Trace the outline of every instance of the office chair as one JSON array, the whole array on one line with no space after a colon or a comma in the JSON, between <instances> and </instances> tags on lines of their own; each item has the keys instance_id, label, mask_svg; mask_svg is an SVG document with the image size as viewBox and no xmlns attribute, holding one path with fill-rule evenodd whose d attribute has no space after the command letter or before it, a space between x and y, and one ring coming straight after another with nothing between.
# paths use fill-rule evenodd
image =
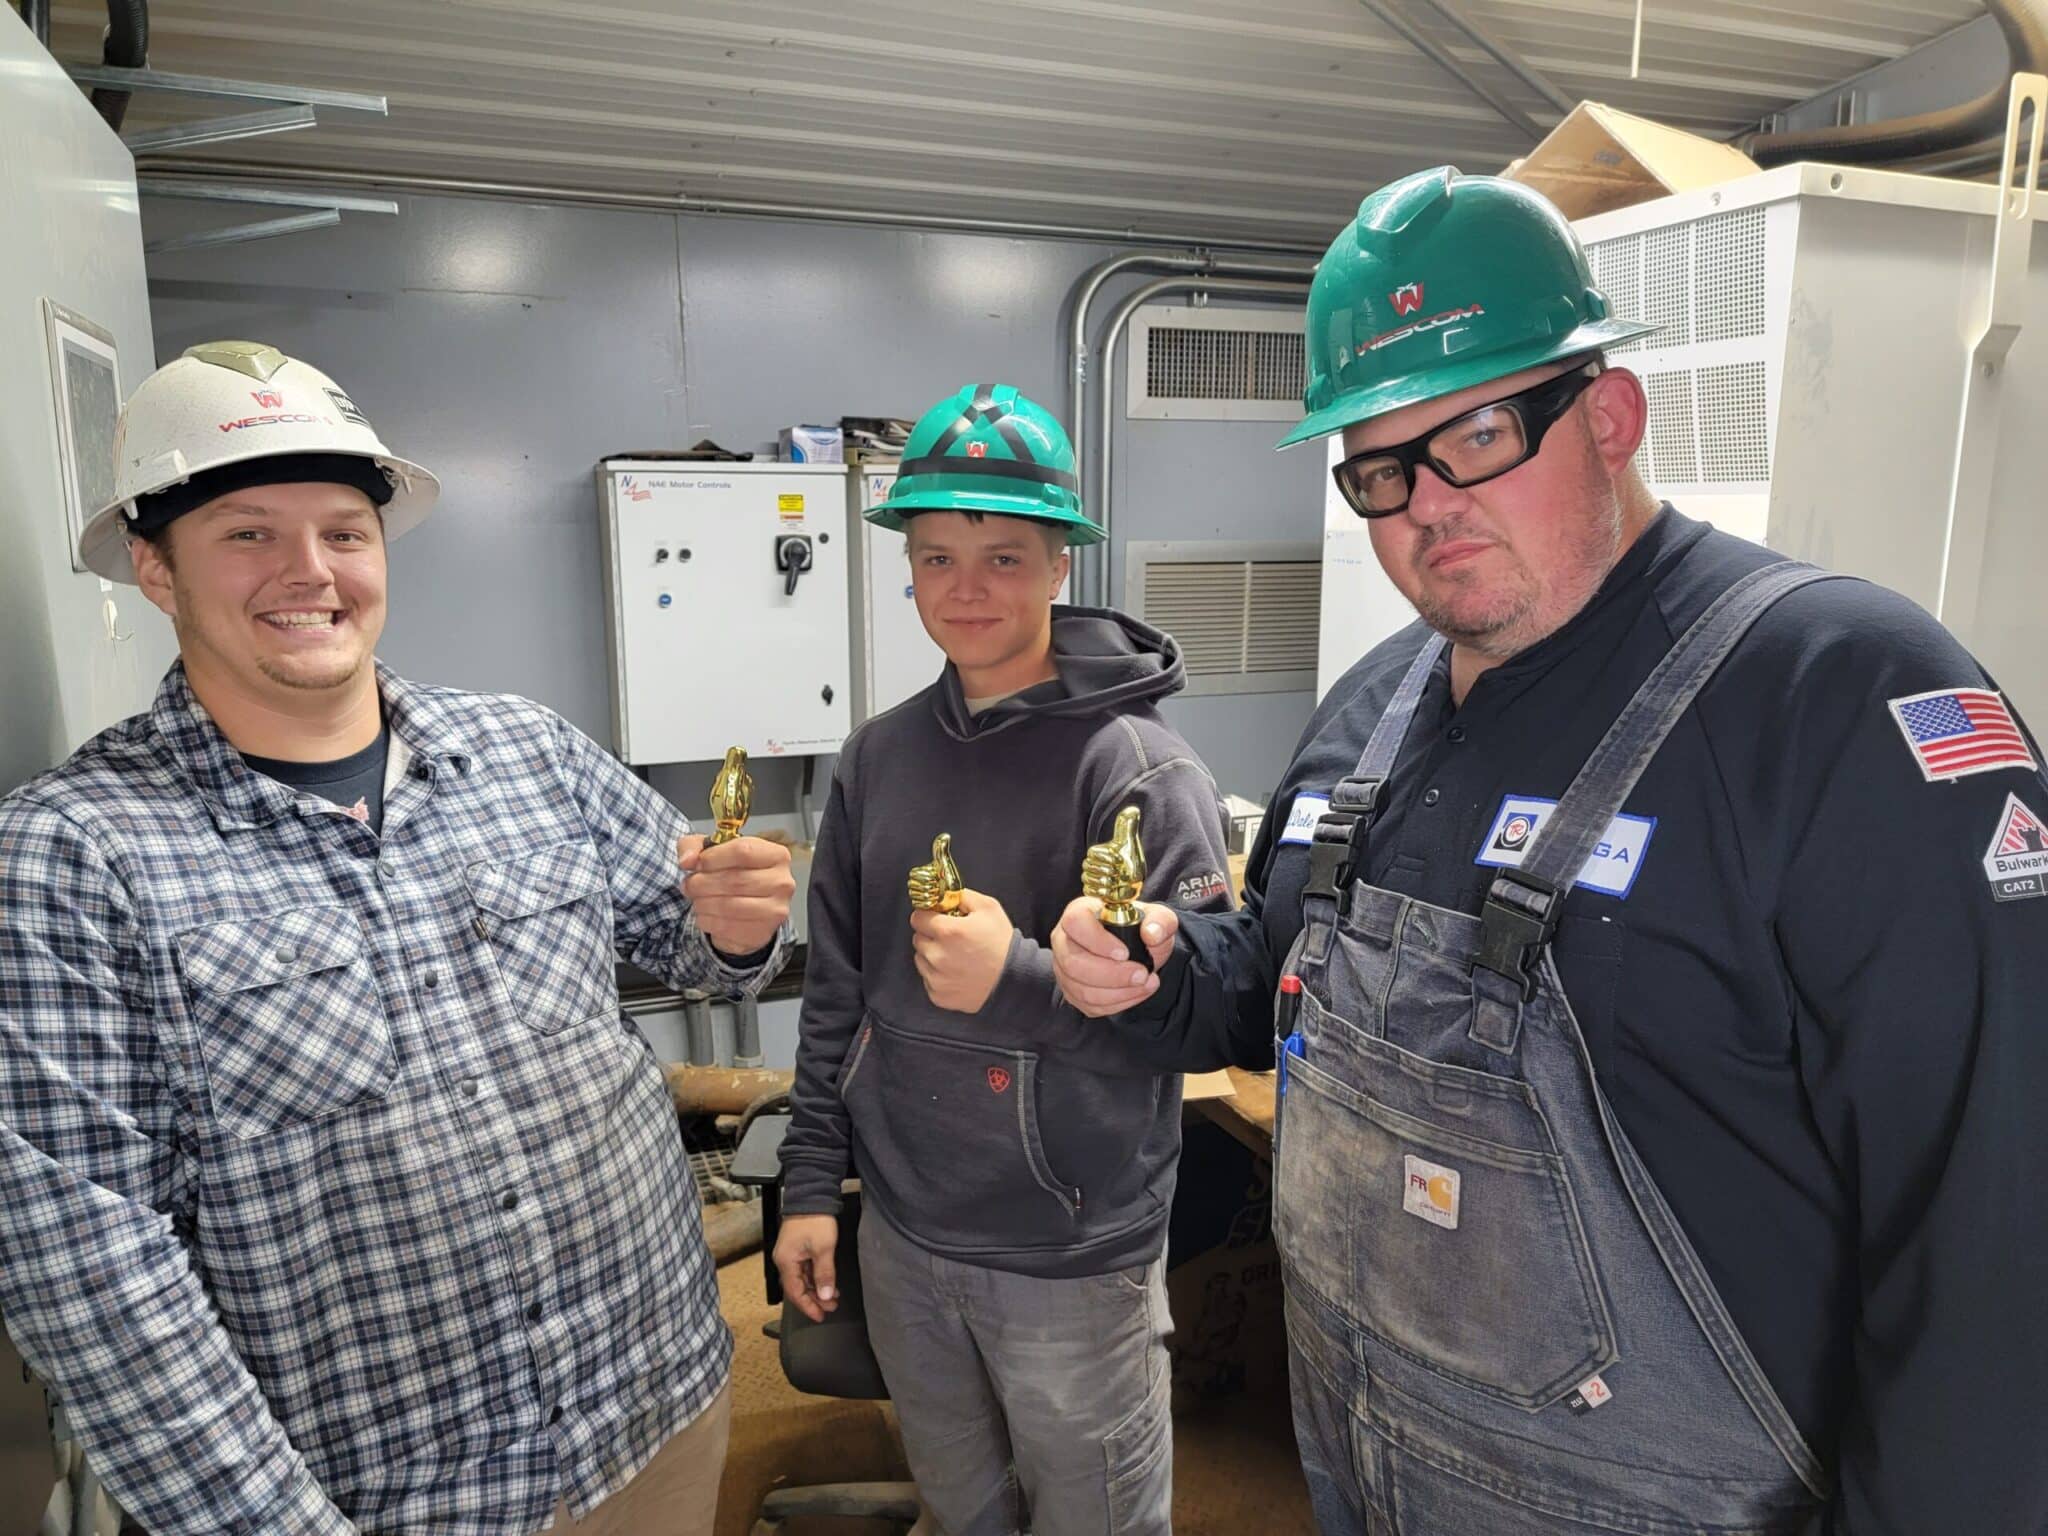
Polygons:
<instances>
[{"instance_id":1,"label":"office chair","mask_svg":"<svg viewBox=\"0 0 2048 1536\"><path fill-rule=\"evenodd\" d=\"M849 1189L840 1218L836 1262L839 1306L821 1322L812 1322L784 1297L772 1255L780 1223L781 1180L780 1147L790 1121L787 1112L750 1112L730 1167L733 1182L760 1189L763 1211L763 1269L767 1299L782 1306L780 1319L764 1329L778 1339L781 1364L787 1380L801 1392L845 1399L884 1401L889 1395L867 1337L858 1255L859 1194ZM822 1484L776 1490L765 1496L752 1536L778 1536L787 1521L802 1517L893 1520L905 1531L917 1522L921 1510L914 1483L904 1482Z\"/></svg>"}]
</instances>

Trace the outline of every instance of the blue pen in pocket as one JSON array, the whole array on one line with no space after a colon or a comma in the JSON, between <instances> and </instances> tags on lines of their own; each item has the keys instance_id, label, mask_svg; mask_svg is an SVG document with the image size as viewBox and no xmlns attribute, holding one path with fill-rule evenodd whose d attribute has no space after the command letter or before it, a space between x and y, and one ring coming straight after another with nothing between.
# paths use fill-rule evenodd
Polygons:
<instances>
[{"instance_id":1,"label":"blue pen in pocket","mask_svg":"<svg viewBox=\"0 0 2048 1536\"><path fill-rule=\"evenodd\" d=\"M1305 1048L1297 1023L1302 986L1299 976L1288 974L1280 978L1276 1011L1276 1033L1282 1040L1277 1065L1277 1093L1282 1096L1286 1094L1288 1077L1288 1058L1292 1056L1305 1057Z\"/></svg>"}]
</instances>

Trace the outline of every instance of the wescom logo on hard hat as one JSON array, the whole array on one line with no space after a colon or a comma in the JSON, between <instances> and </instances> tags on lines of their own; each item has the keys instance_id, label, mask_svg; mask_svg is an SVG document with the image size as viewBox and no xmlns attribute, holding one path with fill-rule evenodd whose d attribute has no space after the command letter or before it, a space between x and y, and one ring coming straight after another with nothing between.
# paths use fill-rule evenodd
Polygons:
<instances>
[{"instance_id":1,"label":"wescom logo on hard hat","mask_svg":"<svg viewBox=\"0 0 2048 1536\"><path fill-rule=\"evenodd\" d=\"M333 380L311 366L260 342L226 341L197 345L144 380L122 410L115 441L116 481L113 501L96 511L80 537L80 557L89 569L108 579L132 583L136 579L127 547L138 500L180 486L205 473L270 457L334 454L371 461L390 484L391 496L382 509L386 539L397 538L421 522L437 500L439 480L423 467L391 454L365 418Z\"/></svg>"}]
</instances>

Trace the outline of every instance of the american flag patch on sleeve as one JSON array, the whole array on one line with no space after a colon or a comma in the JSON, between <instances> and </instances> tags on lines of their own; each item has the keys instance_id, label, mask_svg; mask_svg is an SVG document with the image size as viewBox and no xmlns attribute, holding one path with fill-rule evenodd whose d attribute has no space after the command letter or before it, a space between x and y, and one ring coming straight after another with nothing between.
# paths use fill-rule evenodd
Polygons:
<instances>
[{"instance_id":1,"label":"american flag patch on sleeve","mask_svg":"<svg viewBox=\"0 0 2048 1536\"><path fill-rule=\"evenodd\" d=\"M1887 703L1927 781L1956 779L1971 774L2005 768L2036 769L2038 764L2021 729L1998 692L1981 689L1950 689L1891 700Z\"/></svg>"}]
</instances>

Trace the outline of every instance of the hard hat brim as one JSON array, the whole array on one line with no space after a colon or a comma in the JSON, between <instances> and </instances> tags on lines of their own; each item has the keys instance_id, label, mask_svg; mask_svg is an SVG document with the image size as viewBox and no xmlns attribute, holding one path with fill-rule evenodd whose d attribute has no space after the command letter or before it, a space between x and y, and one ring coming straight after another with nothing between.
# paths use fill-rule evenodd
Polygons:
<instances>
[{"instance_id":1,"label":"hard hat brim","mask_svg":"<svg viewBox=\"0 0 2048 1536\"><path fill-rule=\"evenodd\" d=\"M370 459L391 473L395 481L392 498L380 509L387 544L410 531L426 518L438 499L439 482L432 472L417 464L390 454L357 453L350 449L336 448L327 450ZM79 539L79 558L91 572L108 580L133 585L138 581L129 550L131 525L125 511L131 501L123 499L100 509L87 523ZM274 455L260 452L208 461L208 470Z\"/></svg>"},{"instance_id":2,"label":"hard hat brim","mask_svg":"<svg viewBox=\"0 0 2048 1536\"><path fill-rule=\"evenodd\" d=\"M1378 386L1345 394L1323 410L1309 414L1275 445L1278 450L1328 436L1366 420L1548 363L1615 345L1661 329L1651 323L1611 318L1584 322L1562 337L1544 338L1523 346L1490 352L1468 360L1394 378Z\"/></svg>"},{"instance_id":3,"label":"hard hat brim","mask_svg":"<svg viewBox=\"0 0 2048 1536\"><path fill-rule=\"evenodd\" d=\"M1101 528L1082 517L1050 511L1039 501L980 490L972 492L934 490L893 495L864 514L864 519L874 525L901 532L909 519L906 515L926 511L972 512L1009 517L1045 524L1063 530L1069 547L1090 545L1101 542L1105 536Z\"/></svg>"}]
</instances>

